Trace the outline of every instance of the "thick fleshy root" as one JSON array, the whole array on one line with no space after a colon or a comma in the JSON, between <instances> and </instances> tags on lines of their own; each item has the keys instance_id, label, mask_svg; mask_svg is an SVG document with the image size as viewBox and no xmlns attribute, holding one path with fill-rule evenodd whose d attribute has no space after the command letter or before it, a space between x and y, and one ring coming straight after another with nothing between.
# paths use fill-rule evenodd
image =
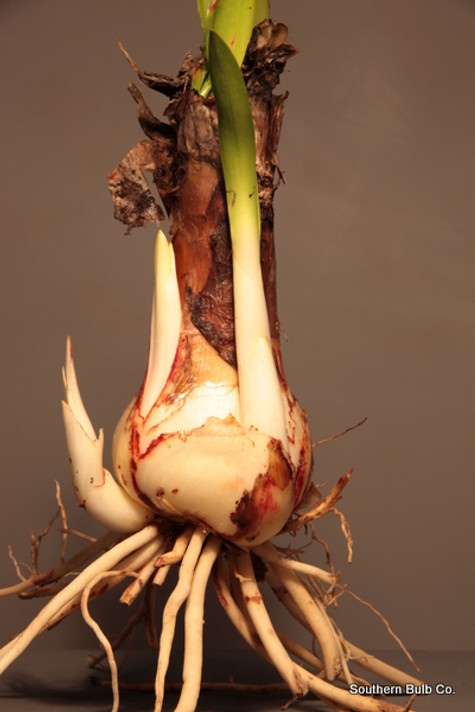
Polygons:
<instances>
[{"instance_id":1,"label":"thick fleshy root","mask_svg":"<svg viewBox=\"0 0 475 712\"><path fill-rule=\"evenodd\" d=\"M24 597L32 597L52 588L57 592L27 627L0 650L0 672L4 671L37 636L79 608L85 621L95 633L104 651L89 662L93 666L106 657L111 671L112 711L119 711L119 681L114 652L140 622L144 621L151 646L158 649L154 712L161 712L166 688L166 677L178 613L184 604L185 643L183 661L183 677L176 712L194 712L202 686L203 616L206 586L211 574L219 601L232 623L251 648L277 669L294 700L311 692L325 702L330 709L357 712L404 712L412 708L410 699L404 708L380 699L350 693L347 686L366 682L352 667L366 671L396 685L421 684L419 680L373 657L346 640L327 613L327 608L344 591L334 573L301 561L296 551L280 550L270 542L246 551L229 545L200 527L189 526L176 529L153 522L131 536L109 534L85 547L82 553L45 575L38 573L3 591L4 595L19 593ZM125 581L129 576L133 579L119 599L128 606L143 592L143 603L114 641L110 642L89 611L89 601ZM259 580L262 576L292 617L312 635L314 642L312 652L274 626L265 605ZM178 580L163 610L160 638L158 639L154 617L154 593L165 580L171 566L178 566ZM66 586L63 577L92 559Z\"/></svg>"},{"instance_id":2,"label":"thick fleshy root","mask_svg":"<svg viewBox=\"0 0 475 712\"><path fill-rule=\"evenodd\" d=\"M325 603L325 592L321 589L322 573L320 569L303 564L307 579L295 572L299 567L297 562L279 554L272 544L258 547L258 552L229 553L227 566L222 556L215 566L213 577L218 597L231 622L246 641L257 653L279 668L278 657L288 654L286 673L283 677L296 697L302 694L287 678L291 678L327 703L332 709L359 712L402 712L409 709L407 705L403 708L385 701L355 694L332 683L333 679L346 684L370 684L349 668L351 663L381 677L391 683L403 686L409 683L420 685L421 681L373 657L345 640L327 614L325 609L334 597L332 593ZM313 654L287 635L272 627L261 596L251 587L256 585L251 553L258 554L267 570L266 578L278 597L294 618L313 634L316 643L320 649L320 655ZM236 585L236 578L239 582L240 588ZM277 637L280 646L274 642Z\"/></svg>"}]
</instances>

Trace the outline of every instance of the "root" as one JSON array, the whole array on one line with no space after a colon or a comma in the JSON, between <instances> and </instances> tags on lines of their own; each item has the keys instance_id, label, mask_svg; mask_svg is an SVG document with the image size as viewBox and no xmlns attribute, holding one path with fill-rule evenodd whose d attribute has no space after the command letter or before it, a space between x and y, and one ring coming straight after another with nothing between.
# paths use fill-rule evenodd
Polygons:
<instances>
[{"instance_id":1,"label":"root","mask_svg":"<svg viewBox=\"0 0 475 712\"><path fill-rule=\"evenodd\" d=\"M290 520L285 526L283 531L288 532L296 532L307 524L316 520L324 516L333 510L335 505L341 498L341 492L347 484L353 472L352 468L348 473L340 477L336 484L325 498L314 507L303 514L297 515L297 517Z\"/></svg>"},{"instance_id":2,"label":"root","mask_svg":"<svg viewBox=\"0 0 475 712\"><path fill-rule=\"evenodd\" d=\"M131 616L122 630L115 638L113 643L111 643L112 650L117 650L128 637L132 635L137 626L145 617L145 612L147 601L145 598L143 604L135 614ZM104 651L94 656L88 656L87 660L89 667L93 668L99 665L107 656L106 652Z\"/></svg>"},{"instance_id":3,"label":"root","mask_svg":"<svg viewBox=\"0 0 475 712\"><path fill-rule=\"evenodd\" d=\"M360 695L355 695L310 672L295 662L292 662L293 668L298 675L303 679L310 690L334 709L341 710L350 710L354 712L403 712L402 707L384 701ZM259 632L250 618L242 608L239 603L232 595L226 579L222 563L216 569L214 580L220 602L234 626L254 650L268 660L272 659L268 649L262 641ZM413 677L405 676L405 682L413 681ZM286 637L282 636L281 641L287 642ZM358 678L352 678L354 681Z\"/></svg>"},{"instance_id":4,"label":"root","mask_svg":"<svg viewBox=\"0 0 475 712\"><path fill-rule=\"evenodd\" d=\"M159 558L156 563L158 569L153 580L154 584L159 585L163 584L170 569L171 565L179 563L182 559L194 530L194 527L187 527L177 538L173 547L172 550L161 556Z\"/></svg>"},{"instance_id":5,"label":"root","mask_svg":"<svg viewBox=\"0 0 475 712\"><path fill-rule=\"evenodd\" d=\"M113 703L112 712L118 712L119 706L119 698L118 675L117 665L111 644L99 625L92 617L89 613L88 607L89 595L92 589L100 583L105 578L122 574L124 572L118 571L108 571L96 575L89 584L87 584L81 597L81 610L84 620L91 628L102 645L106 654L110 669L111 675L111 682L113 697Z\"/></svg>"},{"instance_id":6,"label":"root","mask_svg":"<svg viewBox=\"0 0 475 712\"><path fill-rule=\"evenodd\" d=\"M266 543L253 548L253 551L260 556L265 563L274 564L305 574L312 576L327 583L332 584L336 582L337 578L335 575L313 565L304 563L290 558L280 556L277 549L270 541Z\"/></svg>"},{"instance_id":7,"label":"root","mask_svg":"<svg viewBox=\"0 0 475 712\"><path fill-rule=\"evenodd\" d=\"M211 537L206 544L196 567L186 608L185 619L185 644L183 670L183 687L175 712L194 712L198 700L201 682L203 635L203 618L205 591L212 567L219 553L221 542L217 537Z\"/></svg>"},{"instance_id":8,"label":"root","mask_svg":"<svg viewBox=\"0 0 475 712\"><path fill-rule=\"evenodd\" d=\"M38 614L26 629L0 650L0 674L4 671L28 646L39 634L49 627L52 621L64 607L79 595L80 596L85 588L96 575L112 568L128 554L139 546L159 537L156 525L149 525L136 534L115 545L112 549L104 554L86 568L69 584L62 589Z\"/></svg>"},{"instance_id":9,"label":"root","mask_svg":"<svg viewBox=\"0 0 475 712\"><path fill-rule=\"evenodd\" d=\"M164 608L163 615L162 630L159 647L159 653L155 683L155 705L154 712L160 712L163 702L164 695L165 677L168 667L178 611L186 599L190 591L194 570L207 534L202 529L195 529L190 539L180 567L178 581Z\"/></svg>"},{"instance_id":10,"label":"root","mask_svg":"<svg viewBox=\"0 0 475 712\"><path fill-rule=\"evenodd\" d=\"M346 593L363 605L369 608L383 623L389 634L395 641L417 671L420 672L419 668L402 641L394 632L385 617L371 604L355 594L351 590L346 590Z\"/></svg>"},{"instance_id":11,"label":"root","mask_svg":"<svg viewBox=\"0 0 475 712\"><path fill-rule=\"evenodd\" d=\"M368 685L367 681L353 671L353 666L403 688L406 684L421 685L420 681L374 657L346 639L326 611L342 596L348 594L371 609L378 616L412 662L412 658L381 614L342 585L332 563L328 546L315 535L314 521L329 512L339 517L351 557L351 535L344 516L335 506L350 476L350 470L323 500L316 489L316 499L307 512L297 514L284 529L291 535L305 526L310 533L309 542L298 549L280 548L268 541L247 551L237 549L200 527L150 524L137 533L128 536L109 533L97 540L91 540L79 554L66 561L64 550L67 535L85 536L69 529L58 491L58 510L41 534L32 537L30 576L23 576L20 565L10 550L10 555L20 582L0 591L0 595L16 594L24 598L55 594L25 629L0 650L0 674L14 661L36 637L78 609L98 640L103 651L87 661L92 668L107 658L111 676L112 712L118 712L120 684L115 653L143 620L150 646L158 652L155 680L152 685L155 695L154 712L161 712L166 689L175 689L181 692L175 712L195 712L201 689L247 693L288 690L290 697L284 708L310 691L336 712L408 712L412 707L412 698L402 707L381 699L350 693L347 687L354 683ZM252 649L278 671L284 683L275 685L237 685L233 683L202 683L204 592L211 574L218 598L231 622ZM129 607L142 595L141 602L120 633L111 641L89 611L89 603L126 580L132 578L118 599ZM310 650L273 625L261 592L265 581L293 619L311 635L313 643ZM40 544L60 516L63 534L59 566L46 573L39 573ZM185 603L184 627L183 683L169 683L166 679L179 611ZM173 567L178 567L177 582L163 609L160 638L155 625L155 595ZM324 547L327 569L302 561L303 550L315 540Z\"/></svg>"},{"instance_id":12,"label":"root","mask_svg":"<svg viewBox=\"0 0 475 712\"><path fill-rule=\"evenodd\" d=\"M276 566L274 571L297 608L300 612L306 624L320 645L327 679L334 680L339 674L344 664L344 659L337 636L321 602L311 594L302 581L293 571Z\"/></svg>"},{"instance_id":13,"label":"root","mask_svg":"<svg viewBox=\"0 0 475 712\"><path fill-rule=\"evenodd\" d=\"M140 569L146 564L151 557L155 558L164 544L162 536L157 536L124 558L120 558L116 565L118 570L114 576L107 577L106 582L93 588L90 594L90 598L95 598L104 594L111 589L119 584L128 576L130 571L135 571L139 573ZM55 616L51 618L48 628L55 626L72 612L80 607L81 597L80 590L75 596L71 596L67 604L57 612ZM125 544L129 539L121 543Z\"/></svg>"},{"instance_id":14,"label":"root","mask_svg":"<svg viewBox=\"0 0 475 712\"><path fill-rule=\"evenodd\" d=\"M367 416L365 418L340 432L324 439L322 439L314 443L312 443L312 447L316 448L317 447L326 444L335 440L343 436L365 424L367 420Z\"/></svg>"},{"instance_id":15,"label":"root","mask_svg":"<svg viewBox=\"0 0 475 712\"><path fill-rule=\"evenodd\" d=\"M78 554L49 572L33 574L28 578L22 578L21 582L12 586L0 589L0 597L5 596L20 594L24 597L35 597L41 594L41 589L51 583L60 581L68 574L78 569L82 564L93 559L99 554L123 539L123 535L113 532L109 532L101 538L93 542ZM15 560L12 553L11 557Z\"/></svg>"},{"instance_id":16,"label":"root","mask_svg":"<svg viewBox=\"0 0 475 712\"><path fill-rule=\"evenodd\" d=\"M305 683L305 678L300 674L279 638L270 620L257 584L249 552L240 552L236 558L236 570L238 574L242 593L249 617L269 658L287 683L295 698L299 698L306 694L308 687Z\"/></svg>"}]
</instances>

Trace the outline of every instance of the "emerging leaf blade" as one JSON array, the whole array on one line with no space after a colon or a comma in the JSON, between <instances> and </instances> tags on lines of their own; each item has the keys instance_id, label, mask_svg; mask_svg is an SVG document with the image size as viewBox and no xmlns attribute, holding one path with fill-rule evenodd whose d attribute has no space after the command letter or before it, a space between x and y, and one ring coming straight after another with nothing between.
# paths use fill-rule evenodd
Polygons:
<instances>
[{"instance_id":1,"label":"emerging leaf blade","mask_svg":"<svg viewBox=\"0 0 475 712\"><path fill-rule=\"evenodd\" d=\"M242 73L235 57L223 38L218 35L216 31L211 30L209 36L209 67L215 100L217 106L221 157L226 188L228 210L232 241L250 238L259 241L260 237L260 222L256 164L255 139L254 129L247 91Z\"/></svg>"},{"instance_id":2,"label":"emerging leaf blade","mask_svg":"<svg viewBox=\"0 0 475 712\"><path fill-rule=\"evenodd\" d=\"M270 0L196 0L205 42L204 64L197 73L193 81L193 88L203 96L208 96L211 90L208 74L208 65L210 61L209 52L209 42L210 32L214 30L227 44L235 58L238 66L241 66L252 34L253 28L263 20L269 18Z\"/></svg>"},{"instance_id":3,"label":"emerging leaf blade","mask_svg":"<svg viewBox=\"0 0 475 712\"><path fill-rule=\"evenodd\" d=\"M241 66L255 25L269 17L269 0L217 0L209 4L206 21L208 31L213 30L222 38L231 50L239 66ZM207 46L207 55L209 58L209 46Z\"/></svg>"},{"instance_id":4,"label":"emerging leaf blade","mask_svg":"<svg viewBox=\"0 0 475 712\"><path fill-rule=\"evenodd\" d=\"M280 441L285 450L289 448L281 386L273 355L260 258L260 222L254 125L247 90L239 64L227 43L212 29L209 35L209 67L217 109L221 158L225 183L232 248L233 270L234 326L238 371L241 424L247 428L253 427Z\"/></svg>"}]
</instances>

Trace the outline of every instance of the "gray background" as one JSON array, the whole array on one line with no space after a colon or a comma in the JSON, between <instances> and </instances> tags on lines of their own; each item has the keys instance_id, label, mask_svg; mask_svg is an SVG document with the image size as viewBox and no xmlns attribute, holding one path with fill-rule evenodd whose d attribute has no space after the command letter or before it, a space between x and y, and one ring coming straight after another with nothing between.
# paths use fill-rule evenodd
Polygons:
<instances>
[{"instance_id":1,"label":"gray background","mask_svg":"<svg viewBox=\"0 0 475 712\"><path fill-rule=\"evenodd\" d=\"M281 81L290 92L279 155L287 183L276 194L279 299L285 364L290 384L308 412L314 441L327 437L368 416L367 424L343 438L317 449L315 481L332 483L352 466L356 471L342 502L355 539L354 561L349 567L337 520L322 523L321 528L350 587L381 610L410 649L467 650L473 647L474 305L475 3L469 0L272 1L272 16L290 26L290 41L301 49ZM102 531L78 510L71 490L59 403L62 396L61 372L66 334L71 333L84 402L96 428L105 427L107 457L114 425L143 378L147 353L154 229L124 237L121 225L114 221L105 176L142 136L126 86L135 77L114 42L119 38L142 68L175 74L187 49L196 52L202 37L193 0L139 0L3 0L0 4L1 133L0 388L1 400L0 585L15 581L6 546L11 542L19 559L27 560L29 529L40 531L55 510L54 479L59 479L72 526L95 533ZM336 614L349 639L371 648L394 647L378 619L348 600ZM48 646L96 647L91 633L77 616L48 635ZM40 603L1 600L0 629L2 641L27 622ZM220 613L211 591L206 627L222 632ZM57 560L54 536L41 561L45 568ZM147 94L157 114L166 106L161 97ZM321 550L315 546L313 561L323 562ZM226 633L225 646L239 643ZM208 644L218 646L216 633Z\"/></svg>"}]
</instances>

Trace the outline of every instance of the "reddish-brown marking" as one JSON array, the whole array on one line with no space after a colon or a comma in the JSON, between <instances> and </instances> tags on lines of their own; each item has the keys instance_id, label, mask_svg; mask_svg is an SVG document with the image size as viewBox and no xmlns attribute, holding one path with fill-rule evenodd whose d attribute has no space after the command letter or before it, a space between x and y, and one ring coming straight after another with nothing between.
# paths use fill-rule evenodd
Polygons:
<instances>
[{"instance_id":1,"label":"reddish-brown marking","mask_svg":"<svg viewBox=\"0 0 475 712\"><path fill-rule=\"evenodd\" d=\"M245 602L248 603L252 603L261 604L262 602L262 597L260 594L256 594L252 596L245 596Z\"/></svg>"},{"instance_id":2,"label":"reddish-brown marking","mask_svg":"<svg viewBox=\"0 0 475 712\"><path fill-rule=\"evenodd\" d=\"M299 455L299 460L295 476L294 486L295 490L294 507L296 507L300 502L304 494L304 489L306 489L309 479L309 475L313 468L313 451L304 444L303 443Z\"/></svg>"},{"instance_id":3,"label":"reddish-brown marking","mask_svg":"<svg viewBox=\"0 0 475 712\"><path fill-rule=\"evenodd\" d=\"M217 574L213 568L212 572L212 576L217 596L220 603L224 609L227 609L228 603L226 598L223 593L221 585Z\"/></svg>"},{"instance_id":4,"label":"reddish-brown marking","mask_svg":"<svg viewBox=\"0 0 475 712\"><path fill-rule=\"evenodd\" d=\"M278 511L278 505L273 495L274 488L284 491L290 485L292 478L292 468L279 440L273 439L268 445L269 457L267 473L258 475L255 481L251 492L245 490L235 509L229 517L238 530L236 537L240 538L244 537L251 542L257 534L261 524Z\"/></svg>"},{"instance_id":5,"label":"reddish-brown marking","mask_svg":"<svg viewBox=\"0 0 475 712\"><path fill-rule=\"evenodd\" d=\"M151 441L147 448L145 452L139 455L138 460L146 458L148 454L152 451L162 442L169 438L174 436L174 433L165 433L167 434L162 433L156 438Z\"/></svg>"}]
</instances>

